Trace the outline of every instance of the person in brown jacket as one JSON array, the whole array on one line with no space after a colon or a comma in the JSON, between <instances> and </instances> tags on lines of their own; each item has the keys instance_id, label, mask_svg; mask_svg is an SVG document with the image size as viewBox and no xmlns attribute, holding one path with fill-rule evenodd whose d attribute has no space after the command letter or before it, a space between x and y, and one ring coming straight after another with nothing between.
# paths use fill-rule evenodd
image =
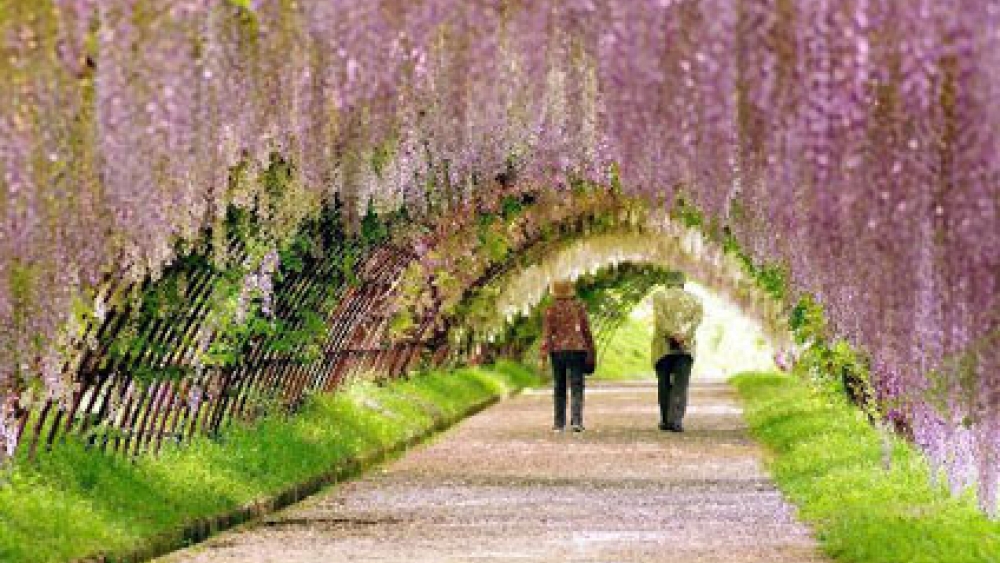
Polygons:
<instances>
[{"instance_id":1,"label":"person in brown jacket","mask_svg":"<svg viewBox=\"0 0 1000 563\"><path fill-rule=\"evenodd\" d=\"M543 331L540 352L543 364L548 358L552 366L554 381L554 401L555 413L553 430L559 432L564 430L566 421L567 379L571 389L571 427L574 432L583 432L583 415L585 364L593 359L595 350L593 339L584 305L576 296L572 282L561 280L551 284L553 301L543 314Z\"/></svg>"}]
</instances>

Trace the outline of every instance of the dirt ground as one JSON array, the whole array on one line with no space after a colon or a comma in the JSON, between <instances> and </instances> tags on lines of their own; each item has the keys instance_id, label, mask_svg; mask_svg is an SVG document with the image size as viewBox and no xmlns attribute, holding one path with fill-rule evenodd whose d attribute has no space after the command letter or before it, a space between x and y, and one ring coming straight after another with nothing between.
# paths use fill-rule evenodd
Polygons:
<instances>
[{"instance_id":1,"label":"dirt ground","mask_svg":"<svg viewBox=\"0 0 1000 563\"><path fill-rule=\"evenodd\" d=\"M549 391L528 392L485 411L386 467L378 468L356 481L342 484L260 522L216 537L204 544L161 559L160 563L245 563L410 562L414 563L491 562L725 562L822 563L813 539L762 469L762 452L748 437L733 390L718 381L694 384L683 435L658 431L655 382L589 384L585 410L586 432L557 434L550 431L552 402Z\"/></svg>"}]
</instances>

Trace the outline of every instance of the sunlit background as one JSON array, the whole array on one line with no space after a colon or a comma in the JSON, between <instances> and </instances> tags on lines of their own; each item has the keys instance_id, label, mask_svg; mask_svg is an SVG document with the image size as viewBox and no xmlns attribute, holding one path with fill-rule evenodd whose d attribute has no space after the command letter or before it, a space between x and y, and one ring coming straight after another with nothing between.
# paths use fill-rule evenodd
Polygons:
<instances>
[{"instance_id":1,"label":"sunlit background","mask_svg":"<svg viewBox=\"0 0 1000 563\"><path fill-rule=\"evenodd\" d=\"M737 372L774 369L774 351L757 322L747 316L735 305L718 296L702 285L695 282L688 282L684 288L700 298L704 308L704 319L697 332L697 348L692 377L699 380L723 380ZM632 312L628 319L602 353L602 360L612 363L613 367L599 367L597 374L601 378L619 379L655 377L650 358L653 321L651 300L648 296Z\"/></svg>"}]
</instances>

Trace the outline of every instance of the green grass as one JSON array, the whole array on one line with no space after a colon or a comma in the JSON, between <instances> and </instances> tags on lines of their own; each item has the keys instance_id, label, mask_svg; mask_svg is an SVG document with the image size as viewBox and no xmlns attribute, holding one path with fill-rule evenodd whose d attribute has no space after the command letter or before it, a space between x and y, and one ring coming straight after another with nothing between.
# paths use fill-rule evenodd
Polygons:
<instances>
[{"instance_id":1,"label":"green grass","mask_svg":"<svg viewBox=\"0 0 1000 563\"><path fill-rule=\"evenodd\" d=\"M442 419L453 419L471 408L505 392L537 383L536 375L513 363L500 363L489 369L463 369L448 373L435 372L381 386L362 382L335 394L315 397L297 416L267 418L251 427L232 427L218 440L198 439L182 447L171 449L157 457L143 457L134 462L89 452L78 443L62 443L34 465L17 467L9 476L9 484L0 487L0 561L7 563L61 562L97 553L123 553L141 546L159 534L180 529L197 519L226 513L250 502L277 494L288 487L316 477L349 460L424 434Z\"/></svg>"},{"instance_id":2,"label":"green grass","mask_svg":"<svg viewBox=\"0 0 1000 563\"><path fill-rule=\"evenodd\" d=\"M593 377L604 380L623 380L655 377L655 372L650 363L650 342L652 338L652 327L650 321L630 315L625 322L618 330L610 341L606 348L600 351L598 365Z\"/></svg>"},{"instance_id":3,"label":"green grass","mask_svg":"<svg viewBox=\"0 0 1000 563\"><path fill-rule=\"evenodd\" d=\"M859 563L945 563L1000 562L1000 523L990 521L977 510L971 495L958 499L931 485L926 459L909 443L893 438L891 471L882 470L880 437L860 412L841 399L790 376L773 373L749 373L736 376L731 380L744 400L747 420L753 434L771 450L769 469L784 494L799 507L801 517L812 526L825 552L839 561Z\"/></svg>"}]
</instances>

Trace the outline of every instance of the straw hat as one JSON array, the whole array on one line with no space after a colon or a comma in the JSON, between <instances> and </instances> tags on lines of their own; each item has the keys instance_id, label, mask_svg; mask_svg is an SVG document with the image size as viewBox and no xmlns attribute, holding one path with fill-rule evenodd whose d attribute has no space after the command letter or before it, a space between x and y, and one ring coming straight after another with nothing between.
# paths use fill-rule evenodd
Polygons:
<instances>
[{"instance_id":1,"label":"straw hat","mask_svg":"<svg viewBox=\"0 0 1000 563\"><path fill-rule=\"evenodd\" d=\"M566 280L558 280L553 282L552 282L550 290L554 298L570 298L575 296L575 290L573 282Z\"/></svg>"}]
</instances>

